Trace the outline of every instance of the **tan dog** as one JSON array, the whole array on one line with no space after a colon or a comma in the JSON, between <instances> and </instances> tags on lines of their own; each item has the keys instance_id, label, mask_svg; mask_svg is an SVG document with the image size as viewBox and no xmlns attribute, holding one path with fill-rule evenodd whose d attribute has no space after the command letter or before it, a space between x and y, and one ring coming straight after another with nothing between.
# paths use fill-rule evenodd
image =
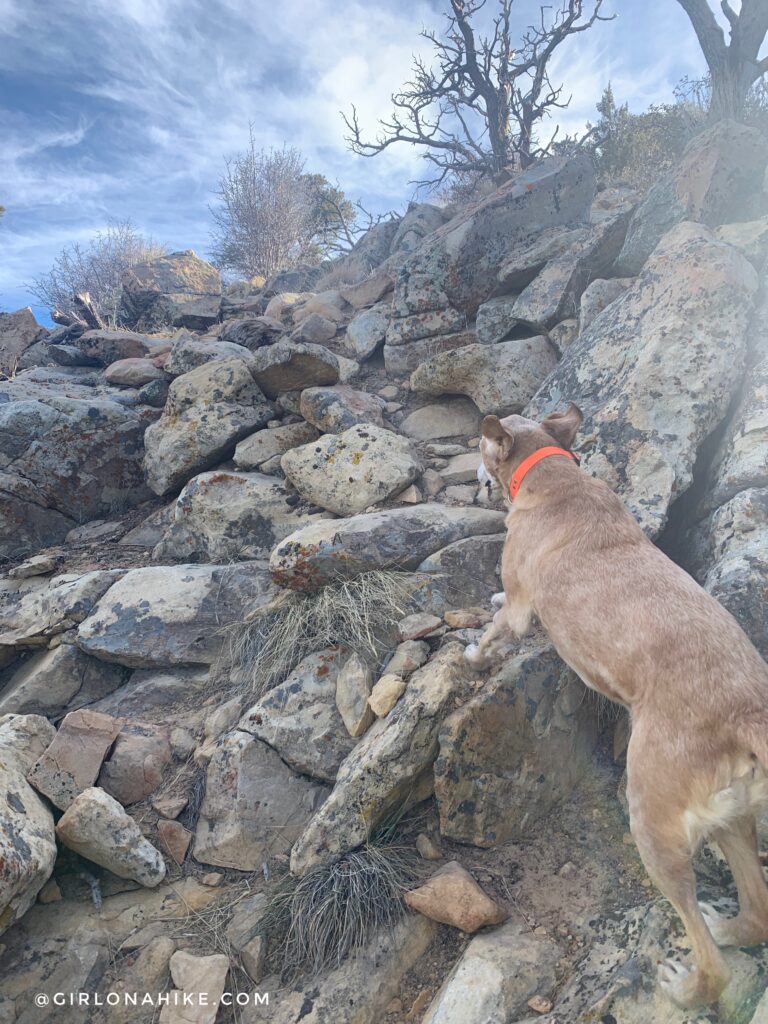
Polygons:
<instances>
[{"instance_id":1,"label":"tan dog","mask_svg":"<svg viewBox=\"0 0 768 1024\"><path fill-rule=\"evenodd\" d=\"M686 1007L718 1000L730 974L717 945L750 945L768 941L768 891L757 851L756 816L768 806L768 667L732 616L646 538L636 521L606 484L589 476L564 454L541 459L524 474L507 520L507 535L502 558L503 601L480 643L465 652L470 664L483 668L509 633L524 635L536 615L559 653L587 685L630 709L632 724L627 763L631 831L649 875L682 916L696 963L688 969L668 959L659 969L660 985L677 1004ZM520 416L484 418L481 448L483 466L506 494L528 456L547 445L570 450L583 415L573 404L566 413L550 414L539 424ZM737 885L740 909L730 920L697 903L692 857L705 836L715 839L728 861Z\"/></svg>"}]
</instances>

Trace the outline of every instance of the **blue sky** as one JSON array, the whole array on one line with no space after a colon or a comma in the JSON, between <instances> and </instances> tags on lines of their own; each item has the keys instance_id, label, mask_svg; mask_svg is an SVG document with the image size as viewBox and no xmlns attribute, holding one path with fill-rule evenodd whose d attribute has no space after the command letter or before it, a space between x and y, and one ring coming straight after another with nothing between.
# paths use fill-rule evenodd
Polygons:
<instances>
[{"instance_id":1,"label":"blue sky","mask_svg":"<svg viewBox=\"0 0 768 1024\"><path fill-rule=\"evenodd\" d=\"M421 173L414 151L396 146L374 159L355 157L346 150L339 110L355 102L365 126L388 112L388 95L407 78L413 52L428 53L428 44L417 36L422 26L439 29L443 4L434 0L281 0L0 0L0 203L8 209L0 225L0 308L11 309L36 302L24 283L48 269L56 253L68 242L85 240L112 219L125 219L173 249L192 248L204 256L209 245L210 205L224 158L243 148L252 121L259 145L295 145L304 153L309 171L322 173L375 211L403 207L413 191L407 183ZM559 116L564 130L574 130L594 115L595 103L610 78L617 98L636 110L671 99L673 86L685 75L701 75L704 66L692 29L676 0L607 0L605 10L617 18L575 38L560 52L552 77L574 96L570 108ZM522 24L540 5L516 0Z\"/></svg>"}]
</instances>

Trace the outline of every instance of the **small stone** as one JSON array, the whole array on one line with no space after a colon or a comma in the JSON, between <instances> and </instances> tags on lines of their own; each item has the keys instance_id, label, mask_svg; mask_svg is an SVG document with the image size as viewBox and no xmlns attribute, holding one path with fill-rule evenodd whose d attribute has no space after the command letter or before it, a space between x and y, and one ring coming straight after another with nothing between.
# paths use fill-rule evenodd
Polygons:
<instances>
[{"instance_id":1,"label":"small stone","mask_svg":"<svg viewBox=\"0 0 768 1024\"><path fill-rule=\"evenodd\" d=\"M177 796L160 796L153 799L151 803L152 808L163 818L174 819L180 814L187 805L189 796L183 795Z\"/></svg>"},{"instance_id":2,"label":"small stone","mask_svg":"<svg viewBox=\"0 0 768 1024\"><path fill-rule=\"evenodd\" d=\"M225 876L221 873L217 872L209 872L202 875L200 880L202 884L208 887L218 887L223 881Z\"/></svg>"},{"instance_id":3,"label":"small stone","mask_svg":"<svg viewBox=\"0 0 768 1024\"><path fill-rule=\"evenodd\" d=\"M386 666L386 674L392 674L407 678L427 661L430 651L429 644L421 640L407 640L398 645L392 657Z\"/></svg>"},{"instance_id":4,"label":"small stone","mask_svg":"<svg viewBox=\"0 0 768 1024\"><path fill-rule=\"evenodd\" d=\"M398 398L399 390L396 386L389 384L378 391L378 395L382 398L388 401L392 401Z\"/></svg>"},{"instance_id":5,"label":"small stone","mask_svg":"<svg viewBox=\"0 0 768 1024\"><path fill-rule=\"evenodd\" d=\"M99 773L103 759L120 731L120 722L111 716L81 708L66 716L52 743L34 765L28 775L28 781L62 810L66 810L78 795L93 785Z\"/></svg>"},{"instance_id":6,"label":"small stone","mask_svg":"<svg viewBox=\"0 0 768 1024\"><path fill-rule=\"evenodd\" d=\"M264 975L264 967L266 951L264 938L260 935L257 935L248 942L242 949L240 955L243 966L249 976L253 982L259 983Z\"/></svg>"},{"instance_id":7,"label":"small stone","mask_svg":"<svg viewBox=\"0 0 768 1024\"><path fill-rule=\"evenodd\" d=\"M403 618L398 625L398 633L401 641L416 639L423 637L432 632L442 624L441 619L436 616L426 613L414 613Z\"/></svg>"},{"instance_id":8,"label":"small stone","mask_svg":"<svg viewBox=\"0 0 768 1024\"><path fill-rule=\"evenodd\" d=\"M445 481L440 473L429 467L422 475L421 480L427 495L434 497L442 491L445 486Z\"/></svg>"},{"instance_id":9,"label":"small stone","mask_svg":"<svg viewBox=\"0 0 768 1024\"><path fill-rule=\"evenodd\" d=\"M407 488L395 496L395 500L401 502L411 504L419 504L422 500L422 495L416 486L412 484Z\"/></svg>"},{"instance_id":10,"label":"small stone","mask_svg":"<svg viewBox=\"0 0 768 1024\"><path fill-rule=\"evenodd\" d=\"M340 670L336 682L336 705L349 735L355 737L362 736L373 723L375 717L368 703L372 687L372 674L370 664L357 653L352 653Z\"/></svg>"},{"instance_id":11,"label":"small stone","mask_svg":"<svg viewBox=\"0 0 768 1024\"><path fill-rule=\"evenodd\" d=\"M94 787L83 790L71 803L56 827L57 837L65 846L122 878L129 878L147 887L154 887L164 879L166 871L162 856L142 834L138 826L117 801L103 790Z\"/></svg>"},{"instance_id":12,"label":"small stone","mask_svg":"<svg viewBox=\"0 0 768 1024\"><path fill-rule=\"evenodd\" d=\"M38 554L26 560L8 571L8 576L13 579L24 579L39 575L44 575L52 572L57 568L63 557L61 553L55 553L53 554Z\"/></svg>"},{"instance_id":13,"label":"small stone","mask_svg":"<svg viewBox=\"0 0 768 1024\"><path fill-rule=\"evenodd\" d=\"M467 483L476 481L480 458L477 452L472 452L454 456L450 458L446 467L442 470L441 475L446 483L450 485Z\"/></svg>"},{"instance_id":14,"label":"small stone","mask_svg":"<svg viewBox=\"0 0 768 1024\"><path fill-rule=\"evenodd\" d=\"M405 903L413 909L436 921L454 926L469 934L484 926L503 922L509 917L508 913L488 896L466 870L456 861L451 861L439 870L423 885L405 894Z\"/></svg>"},{"instance_id":15,"label":"small stone","mask_svg":"<svg viewBox=\"0 0 768 1024\"><path fill-rule=\"evenodd\" d=\"M104 764L98 778L98 784L125 806L138 802L146 797L160 785L165 769L171 761L172 755L167 728L136 722L124 726L117 737L110 757Z\"/></svg>"},{"instance_id":16,"label":"small stone","mask_svg":"<svg viewBox=\"0 0 768 1024\"><path fill-rule=\"evenodd\" d=\"M181 865L184 861L192 838L192 833L179 822L171 819L161 819L158 823L158 833L163 846L177 865Z\"/></svg>"},{"instance_id":17,"label":"small stone","mask_svg":"<svg viewBox=\"0 0 768 1024\"><path fill-rule=\"evenodd\" d=\"M527 1000L527 1005L535 1012L541 1014L547 1013L551 1011L553 1007L553 1003L548 999L538 994Z\"/></svg>"},{"instance_id":18,"label":"small stone","mask_svg":"<svg viewBox=\"0 0 768 1024\"><path fill-rule=\"evenodd\" d=\"M415 844L417 851L424 860L434 861L442 859L442 851L432 838L424 833L422 833L417 836Z\"/></svg>"},{"instance_id":19,"label":"small stone","mask_svg":"<svg viewBox=\"0 0 768 1024\"><path fill-rule=\"evenodd\" d=\"M558 872L559 877L567 878L572 878L578 874L578 868L574 863L569 861L562 866Z\"/></svg>"},{"instance_id":20,"label":"small stone","mask_svg":"<svg viewBox=\"0 0 768 1024\"><path fill-rule=\"evenodd\" d=\"M406 689L406 682L401 677L390 674L381 677L373 688L368 700L369 706L379 718L385 717L393 708Z\"/></svg>"},{"instance_id":21,"label":"small stone","mask_svg":"<svg viewBox=\"0 0 768 1024\"><path fill-rule=\"evenodd\" d=\"M47 904L62 901L62 894L58 885L55 879L51 878L45 884L38 893L37 899L40 904Z\"/></svg>"},{"instance_id":22,"label":"small stone","mask_svg":"<svg viewBox=\"0 0 768 1024\"><path fill-rule=\"evenodd\" d=\"M402 1001L398 998L393 998L387 1005L385 1009L385 1015L390 1016L402 1012L403 1006Z\"/></svg>"},{"instance_id":23,"label":"small stone","mask_svg":"<svg viewBox=\"0 0 768 1024\"><path fill-rule=\"evenodd\" d=\"M478 607L469 607L471 608L453 610L447 611L444 616L445 623L453 629L476 629L481 627L491 621L492 615L488 610Z\"/></svg>"},{"instance_id":24,"label":"small stone","mask_svg":"<svg viewBox=\"0 0 768 1024\"><path fill-rule=\"evenodd\" d=\"M179 994L162 1007L160 1015L160 1024L214 1024L229 970L229 958L222 954L200 957L179 949L170 959L171 976ZM184 1001L182 993L189 998Z\"/></svg>"}]
</instances>

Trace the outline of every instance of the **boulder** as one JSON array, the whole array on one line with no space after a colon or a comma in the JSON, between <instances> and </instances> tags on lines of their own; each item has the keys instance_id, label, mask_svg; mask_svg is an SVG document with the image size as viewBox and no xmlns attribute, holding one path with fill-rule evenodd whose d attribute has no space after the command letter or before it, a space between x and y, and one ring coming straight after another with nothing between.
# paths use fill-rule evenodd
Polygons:
<instances>
[{"instance_id":1,"label":"boulder","mask_svg":"<svg viewBox=\"0 0 768 1024\"><path fill-rule=\"evenodd\" d=\"M153 361L148 358L128 358L119 360L109 365L105 371L105 379L109 384L139 388L150 381L166 379L166 375L162 368L157 367Z\"/></svg>"},{"instance_id":2,"label":"boulder","mask_svg":"<svg viewBox=\"0 0 768 1024\"><path fill-rule=\"evenodd\" d=\"M0 579L0 649L10 647L32 647L47 646L51 638L71 628L86 618L98 600L122 574L122 570L97 570L81 575L74 573L50 577L34 577L20 580Z\"/></svg>"},{"instance_id":3,"label":"boulder","mask_svg":"<svg viewBox=\"0 0 768 1024\"><path fill-rule=\"evenodd\" d=\"M275 342L285 333L285 328L280 320L267 316L255 316L230 320L224 323L217 336L220 343L233 343L250 351Z\"/></svg>"},{"instance_id":4,"label":"boulder","mask_svg":"<svg viewBox=\"0 0 768 1024\"><path fill-rule=\"evenodd\" d=\"M482 927L500 924L509 917L508 913L485 893L472 876L458 861L451 861L440 868L421 885L405 894L405 903L412 909L436 921L456 927L468 934L472 934Z\"/></svg>"},{"instance_id":5,"label":"boulder","mask_svg":"<svg viewBox=\"0 0 768 1024\"><path fill-rule=\"evenodd\" d=\"M391 316L390 303L380 303L357 314L347 326L342 344L345 352L353 358L363 360L369 358L384 341Z\"/></svg>"},{"instance_id":6,"label":"boulder","mask_svg":"<svg viewBox=\"0 0 768 1024\"><path fill-rule=\"evenodd\" d=\"M347 732L336 705L337 681L342 662L338 650L326 650L305 657L280 685L267 692L243 715L237 727L268 744L290 766L302 774L332 783L336 778L339 766L354 746L354 741Z\"/></svg>"},{"instance_id":7,"label":"boulder","mask_svg":"<svg viewBox=\"0 0 768 1024\"><path fill-rule=\"evenodd\" d=\"M381 677L373 687L368 700L369 706L377 718L384 718L391 712L399 699L405 691L407 684L400 676L388 673Z\"/></svg>"},{"instance_id":8,"label":"boulder","mask_svg":"<svg viewBox=\"0 0 768 1024\"><path fill-rule=\"evenodd\" d=\"M205 793L197 826L193 856L200 863L249 871L260 871L264 863L277 854L285 854L301 833L307 822L326 797L327 788L295 774L272 749L246 732L237 730L230 733L220 742L208 768Z\"/></svg>"},{"instance_id":9,"label":"boulder","mask_svg":"<svg viewBox=\"0 0 768 1024\"><path fill-rule=\"evenodd\" d=\"M736 247L760 271L768 251L768 215L757 220L740 223L725 224L717 228L715 233L720 240Z\"/></svg>"},{"instance_id":10,"label":"boulder","mask_svg":"<svg viewBox=\"0 0 768 1024\"><path fill-rule=\"evenodd\" d=\"M147 421L142 414L99 396L71 398L57 390L28 384L20 378L0 384L0 557L14 557L25 548L33 550L60 541L76 523L106 515L116 507L129 507L148 499L142 476L143 438Z\"/></svg>"},{"instance_id":11,"label":"boulder","mask_svg":"<svg viewBox=\"0 0 768 1024\"><path fill-rule=\"evenodd\" d=\"M300 322L291 335L291 340L301 343L322 344L335 336L337 331L336 321L328 318L318 313L313 312Z\"/></svg>"},{"instance_id":12,"label":"boulder","mask_svg":"<svg viewBox=\"0 0 768 1024\"><path fill-rule=\"evenodd\" d=\"M477 338L473 330L466 330L455 333L442 334L430 337L420 338L406 344L391 345L385 344L383 351L385 368L388 374L396 376L404 375L415 369L426 360L440 353L452 352L465 346L476 344Z\"/></svg>"},{"instance_id":13,"label":"boulder","mask_svg":"<svg viewBox=\"0 0 768 1024\"><path fill-rule=\"evenodd\" d=\"M105 594L79 628L76 641L82 650L106 661L142 668L213 664L225 638L222 632L229 624L242 621L245 611L271 601L276 593L266 570L256 562L230 565L188 565L145 567L129 571Z\"/></svg>"},{"instance_id":14,"label":"boulder","mask_svg":"<svg viewBox=\"0 0 768 1024\"><path fill-rule=\"evenodd\" d=\"M212 294L186 300L174 302L171 308L171 322L173 326L195 330L204 331L220 321L221 317L221 296L217 294Z\"/></svg>"},{"instance_id":15,"label":"boulder","mask_svg":"<svg viewBox=\"0 0 768 1024\"><path fill-rule=\"evenodd\" d=\"M386 664L386 672L407 679L415 670L419 668L428 660L430 650L428 642L417 640L405 640L398 645L391 658Z\"/></svg>"},{"instance_id":16,"label":"boulder","mask_svg":"<svg viewBox=\"0 0 768 1024\"><path fill-rule=\"evenodd\" d=\"M477 310L475 330L478 344L495 344L506 339L518 322L514 309L517 295L503 295L488 300L480 305Z\"/></svg>"},{"instance_id":17,"label":"boulder","mask_svg":"<svg viewBox=\"0 0 768 1024\"><path fill-rule=\"evenodd\" d=\"M173 518L162 538L153 551L153 559L157 562L221 563L268 558L276 543L296 530L320 519L318 515L299 512L289 500L292 496L282 482L264 474L216 471L197 475L184 487L175 504Z\"/></svg>"},{"instance_id":18,"label":"boulder","mask_svg":"<svg viewBox=\"0 0 768 1024\"><path fill-rule=\"evenodd\" d=\"M319 278L323 272L320 267L307 264L302 264L293 269L278 271L269 278L263 288L262 294L267 297L287 292L301 292L312 287Z\"/></svg>"},{"instance_id":19,"label":"boulder","mask_svg":"<svg viewBox=\"0 0 768 1024\"><path fill-rule=\"evenodd\" d=\"M166 373L177 377L188 373L204 364L218 360L240 359L248 363L250 359L249 350L241 345L229 341L217 339L205 339L181 329L174 337L172 346L164 367Z\"/></svg>"},{"instance_id":20,"label":"boulder","mask_svg":"<svg viewBox=\"0 0 768 1024\"><path fill-rule=\"evenodd\" d=\"M320 345L287 341L279 341L274 344L257 350L253 355L252 370L255 380L268 397L275 398L281 391L301 390L308 387L334 384L338 382L340 373L338 359L332 352Z\"/></svg>"},{"instance_id":21,"label":"boulder","mask_svg":"<svg viewBox=\"0 0 768 1024\"><path fill-rule=\"evenodd\" d=\"M557 359L554 351L545 335L532 338L520 339L489 345L476 344L435 356L424 363L411 375L410 384L413 391L432 395L461 394L468 396L482 413L504 416L522 410L545 378L556 367Z\"/></svg>"},{"instance_id":22,"label":"boulder","mask_svg":"<svg viewBox=\"0 0 768 1024\"><path fill-rule=\"evenodd\" d=\"M49 808L26 781L26 772L55 736L55 728L43 718L35 715L5 715L0 718L0 790L4 794L0 810L0 934L14 924L34 903L38 893L51 875L57 854L53 817Z\"/></svg>"},{"instance_id":23,"label":"boulder","mask_svg":"<svg viewBox=\"0 0 768 1024\"><path fill-rule=\"evenodd\" d=\"M300 324L313 315L317 315L336 324L341 324L353 313L338 289L327 289L315 293L311 293L303 297L291 310L292 319L295 324Z\"/></svg>"},{"instance_id":24,"label":"boulder","mask_svg":"<svg viewBox=\"0 0 768 1024\"><path fill-rule=\"evenodd\" d=\"M529 405L525 414L537 419L557 408L564 399L575 401L585 414L582 435L591 439L582 464L586 470L605 479L621 495L648 534L655 537L666 523L669 507L691 484L693 467L701 443L722 420L737 389L745 359L747 327L757 278L753 268L736 250L719 242L705 226L683 221L663 238L634 284L615 300L569 348Z\"/></svg>"},{"instance_id":25,"label":"boulder","mask_svg":"<svg viewBox=\"0 0 768 1024\"><path fill-rule=\"evenodd\" d=\"M596 738L597 716L580 680L563 664L551 647L526 641L522 653L508 659L475 696L447 717L440 730L439 753L433 772L442 834L452 839L487 848L517 838L569 794L589 766Z\"/></svg>"},{"instance_id":26,"label":"boulder","mask_svg":"<svg viewBox=\"0 0 768 1024\"><path fill-rule=\"evenodd\" d=\"M411 201L405 213L399 221L390 248L390 253L401 252L412 252L418 248L424 238L443 224L446 219L446 214L444 209L436 205Z\"/></svg>"},{"instance_id":27,"label":"boulder","mask_svg":"<svg viewBox=\"0 0 768 1024\"><path fill-rule=\"evenodd\" d=\"M592 281L585 289L581 296L579 311L579 330L584 331L605 308L622 294L632 282L631 279L623 279L619 278L603 279L599 278Z\"/></svg>"},{"instance_id":28,"label":"boulder","mask_svg":"<svg viewBox=\"0 0 768 1024\"><path fill-rule=\"evenodd\" d=\"M520 1020L528 1013L528 1000L534 995L554 990L556 979L555 968L562 951L548 939L532 934L525 923L514 920L498 928L473 938L435 997L423 1020L423 1024L498 1024Z\"/></svg>"},{"instance_id":29,"label":"boulder","mask_svg":"<svg viewBox=\"0 0 768 1024\"><path fill-rule=\"evenodd\" d=\"M168 729L139 722L130 722L122 725L113 747L98 776L97 784L124 806L139 802L153 792L162 782L164 771L170 763L172 756Z\"/></svg>"},{"instance_id":30,"label":"boulder","mask_svg":"<svg viewBox=\"0 0 768 1024\"><path fill-rule=\"evenodd\" d=\"M162 856L142 834L138 826L117 801L102 789L94 787L82 791L69 806L56 826L56 836L66 847L110 871L119 877L131 879L148 888L156 887L165 878L166 870Z\"/></svg>"},{"instance_id":31,"label":"boulder","mask_svg":"<svg viewBox=\"0 0 768 1024\"><path fill-rule=\"evenodd\" d=\"M55 719L64 712L75 710L111 693L125 682L127 673L121 666L107 664L85 654L74 645L63 643L52 649L35 652L18 666L13 666L0 681L0 715L11 713L44 715Z\"/></svg>"},{"instance_id":32,"label":"boulder","mask_svg":"<svg viewBox=\"0 0 768 1024\"><path fill-rule=\"evenodd\" d=\"M299 410L304 419L324 433L340 433L358 424L373 424L380 428L384 427L383 414L386 404L381 398L363 391L357 391L345 383L330 387L304 389L301 394Z\"/></svg>"},{"instance_id":33,"label":"boulder","mask_svg":"<svg viewBox=\"0 0 768 1024\"><path fill-rule=\"evenodd\" d=\"M222 954L199 956L179 949L170 958L171 977L176 989L171 991L168 1004L163 1006L160 1013L160 1024L214 1024L225 987L230 965L228 957Z\"/></svg>"},{"instance_id":34,"label":"boulder","mask_svg":"<svg viewBox=\"0 0 768 1024\"><path fill-rule=\"evenodd\" d=\"M428 663L412 675L404 695L389 716L374 723L341 765L333 791L314 816L294 846L291 855L291 871L299 877L318 865L332 862L366 841L372 829L396 809L401 811L427 797L433 789L432 767L438 748L437 736L443 718L456 699L464 695L468 685L462 647L457 644L448 644Z\"/></svg>"},{"instance_id":35,"label":"boulder","mask_svg":"<svg viewBox=\"0 0 768 1024\"><path fill-rule=\"evenodd\" d=\"M238 441L266 423L273 415L273 409L254 380L245 362L238 359L229 359L205 364L176 379L171 386L163 415L147 429L145 437L145 467L148 485L158 495L168 494L184 485L190 477L231 457Z\"/></svg>"},{"instance_id":36,"label":"boulder","mask_svg":"<svg viewBox=\"0 0 768 1024\"><path fill-rule=\"evenodd\" d=\"M165 374L162 379L154 380L142 386L138 391L137 398L140 403L156 409L162 409L167 401L170 383L169 377Z\"/></svg>"},{"instance_id":37,"label":"boulder","mask_svg":"<svg viewBox=\"0 0 768 1024\"><path fill-rule=\"evenodd\" d=\"M270 460L297 446L313 441L319 436L317 429L309 423L296 422L258 431L238 443L233 458L236 466L242 470L258 469Z\"/></svg>"},{"instance_id":38,"label":"boulder","mask_svg":"<svg viewBox=\"0 0 768 1024\"><path fill-rule=\"evenodd\" d=\"M11 313L0 311L0 370L3 374L14 375L25 353L34 345L48 336L48 330L37 323L30 307L26 307Z\"/></svg>"},{"instance_id":39,"label":"boulder","mask_svg":"<svg viewBox=\"0 0 768 1024\"><path fill-rule=\"evenodd\" d=\"M255 1024L295 1024L298 1020L303 1024L382 1024L388 1015L387 1009L400 990L402 979L413 964L421 962L438 933L435 925L422 916L409 914L398 921L390 928L381 928L359 949L354 952L339 965L317 977L302 979L282 989L278 1000L271 1000L270 1005L257 1006L250 1019Z\"/></svg>"},{"instance_id":40,"label":"boulder","mask_svg":"<svg viewBox=\"0 0 768 1024\"><path fill-rule=\"evenodd\" d=\"M463 398L450 399L424 406L408 414L399 426L400 432L419 441L430 441L448 437L472 437L478 434L482 417L474 403Z\"/></svg>"},{"instance_id":41,"label":"boulder","mask_svg":"<svg viewBox=\"0 0 768 1024\"><path fill-rule=\"evenodd\" d=\"M146 358L155 340L146 335L123 329L95 329L87 331L71 340L70 345L75 348L87 365L108 366L117 361L130 358Z\"/></svg>"},{"instance_id":42,"label":"boulder","mask_svg":"<svg viewBox=\"0 0 768 1024\"><path fill-rule=\"evenodd\" d=\"M314 524L289 536L276 547L269 561L274 579L280 584L296 589L316 589L332 579L378 569L414 569L430 555L456 540L471 536L504 531L504 513L477 508L450 507L437 504L423 504L354 516L348 520Z\"/></svg>"},{"instance_id":43,"label":"boulder","mask_svg":"<svg viewBox=\"0 0 768 1024\"><path fill-rule=\"evenodd\" d=\"M312 503L343 516L354 515L402 490L418 476L422 468L418 456L407 439L374 425L357 425L336 434L326 434L314 442L288 451L281 458L282 470L301 495Z\"/></svg>"},{"instance_id":44,"label":"boulder","mask_svg":"<svg viewBox=\"0 0 768 1024\"><path fill-rule=\"evenodd\" d=\"M358 282L340 287L340 292L345 301L355 309L360 310L373 306L378 303L387 293L391 292L394 286L394 277L387 269L381 268L371 273Z\"/></svg>"},{"instance_id":45,"label":"boulder","mask_svg":"<svg viewBox=\"0 0 768 1024\"><path fill-rule=\"evenodd\" d=\"M206 300L221 301L221 280L218 270L199 258L191 249L166 255L135 265L124 274L122 282L122 300L123 312L126 322L140 329L151 329L171 323L178 317L183 317L187 304Z\"/></svg>"},{"instance_id":46,"label":"boulder","mask_svg":"<svg viewBox=\"0 0 768 1024\"><path fill-rule=\"evenodd\" d=\"M662 237L681 221L697 221L712 227L738 219L746 201L761 188L768 156L768 143L757 129L728 120L721 121L697 135L689 143L674 170L652 188L645 199L635 210L630 220L626 238L616 265L616 272L626 276L637 274Z\"/></svg>"},{"instance_id":47,"label":"boulder","mask_svg":"<svg viewBox=\"0 0 768 1024\"><path fill-rule=\"evenodd\" d=\"M94 785L105 757L120 731L120 722L109 716L86 708L68 713L51 743L32 766L27 774L28 781L62 810L66 810L80 793Z\"/></svg>"}]
</instances>

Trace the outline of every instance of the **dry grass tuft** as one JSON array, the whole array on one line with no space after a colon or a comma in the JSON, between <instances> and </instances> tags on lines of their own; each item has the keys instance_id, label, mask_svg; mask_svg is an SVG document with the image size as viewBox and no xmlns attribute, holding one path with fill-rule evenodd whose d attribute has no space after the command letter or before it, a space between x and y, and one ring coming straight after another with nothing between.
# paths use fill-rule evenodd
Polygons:
<instances>
[{"instance_id":1,"label":"dry grass tuft","mask_svg":"<svg viewBox=\"0 0 768 1024\"><path fill-rule=\"evenodd\" d=\"M391 644L396 623L409 612L412 596L421 578L410 572L373 571L350 578L341 578L310 594L285 591L274 601L252 613L241 623L229 628L229 651L232 664L241 670L254 692L259 696L281 682L303 658L325 648L338 646L376 661Z\"/></svg>"}]
</instances>

